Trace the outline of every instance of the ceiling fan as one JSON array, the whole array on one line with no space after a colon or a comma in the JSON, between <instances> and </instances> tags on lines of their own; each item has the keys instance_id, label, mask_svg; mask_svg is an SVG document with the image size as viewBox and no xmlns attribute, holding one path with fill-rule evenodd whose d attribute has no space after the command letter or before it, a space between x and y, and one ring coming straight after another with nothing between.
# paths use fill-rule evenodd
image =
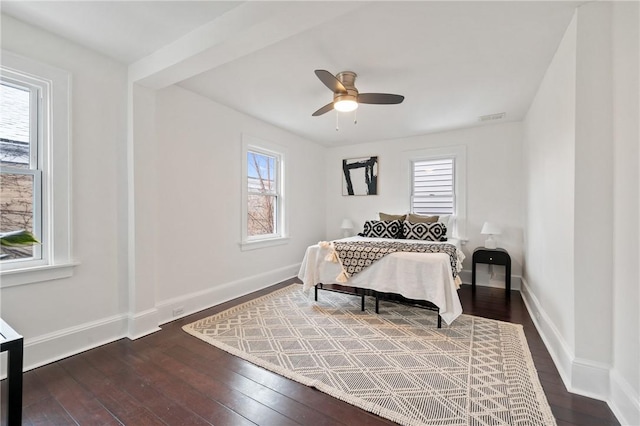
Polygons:
<instances>
[{"instance_id":1,"label":"ceiling fan","mask_svg":"<svg viewBox=\"0 0 640 426\"><path fill-rule=\"evenodd\" d=\"M358 104L398 104L403 102L404 96L395 94L377 93L359 93L355 86L356 73L349 71L344 71L339 73L335 76L328 71L324 70L315 70L316 75L333 93L333 101L314 112L311 116L319 116L334 109L343 112L347 112L352 111L358 108Z\"/></svg>"}]
</instances>

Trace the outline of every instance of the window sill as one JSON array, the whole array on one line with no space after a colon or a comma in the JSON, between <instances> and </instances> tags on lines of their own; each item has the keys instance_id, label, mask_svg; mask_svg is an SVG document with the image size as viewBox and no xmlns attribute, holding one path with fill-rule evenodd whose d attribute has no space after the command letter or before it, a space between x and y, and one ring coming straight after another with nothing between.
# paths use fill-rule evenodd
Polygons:
<instances>
[{"instance_id":1,"label":"window sill","mask_svg":"<svg viewBox=\"0 0 640 426\"><path fill-rule=\"evenodd\" d=\"M48 265L32 267L20 269L0 271L1 282L0 283L0 288L4 288L42 282L66 278L73 276L74 270L79 263L77 262L72 262L55 265Z\"/></svg>"},{"instance_id":2,"label":"window sill","mask_svg":"<svg viewBox=\"0 0 640 426\"><path fill-rule=\"evenodd\" d=\"M240 243L241 250L244 251L259 249L269 247L286 244L289 242L290 238L288 237L280 237L278 238L274 238L259 240L244 241Z\"/></svg>"}]
</instances>

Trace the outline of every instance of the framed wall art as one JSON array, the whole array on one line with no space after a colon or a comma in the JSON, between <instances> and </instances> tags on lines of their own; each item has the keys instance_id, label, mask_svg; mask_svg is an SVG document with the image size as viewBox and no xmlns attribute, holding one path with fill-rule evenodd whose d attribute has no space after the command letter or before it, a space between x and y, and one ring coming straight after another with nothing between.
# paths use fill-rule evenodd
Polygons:
<instances>
[{"instance_id":1,"label":"framed wall art","mask_svg":"<svg viewBox=\"0 0 640 426\"><path fill-rule=\"evenodd\" d=\"M342 184L342 193L344 196L359 195L377 195L378 165L378 156L348 159L343 159L342 164L342 171L343 175Z\"/></svg>"}]
</instances>

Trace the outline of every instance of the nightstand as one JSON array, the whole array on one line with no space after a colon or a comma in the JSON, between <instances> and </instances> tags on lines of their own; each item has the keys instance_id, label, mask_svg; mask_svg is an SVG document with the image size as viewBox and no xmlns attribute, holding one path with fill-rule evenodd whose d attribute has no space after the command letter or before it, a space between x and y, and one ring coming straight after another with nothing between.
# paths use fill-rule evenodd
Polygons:
<instances>
[{"instance_id":1,"label":"nightstand","mask_svg":"<svg viewBox=\"0 0 640 426\"><path fill-rule=\"evenodd\" d=\"M505 285L508 296L510 294L511 286L511 260L510 256L506 250L501 248L491 249L480 247L474 250L472 258L472 288L475 292L476 280L476 264L480 263L505 266Z\"/></svg>"},{"instance_id":2,"label":"nightstand","mask_svg":"<svg viewBox=\"0 0 640 426\"><path fill-rule=\"evenodd\" d=\"M0 317L0 351L7 351L7 394L6 420L9 425L18 425L22 424L22 405L23 383L23 337L14 330Z\"/></svg>"}]
</instances>

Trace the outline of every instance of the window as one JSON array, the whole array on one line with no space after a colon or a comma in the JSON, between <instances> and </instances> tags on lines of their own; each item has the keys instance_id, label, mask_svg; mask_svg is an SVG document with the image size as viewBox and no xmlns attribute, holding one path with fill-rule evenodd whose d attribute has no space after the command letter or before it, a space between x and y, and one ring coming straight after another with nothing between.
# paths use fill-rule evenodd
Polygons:
<instances>
[{"instance_id":1,"label":"window","mask_svg":"<svg viewBox=\"0 0 640 426\"><path fill-rule=\"evenodd\" d=\"M417 160L412 162L412 170L413 180L412 184L411 211L418 214L437 215L455 213L455 194L454 175L455 158L440 158L442 159L422 160Z\"/></svg>"},{"instance_id":2,"label":"window","mask_svg":"<svg viewBox=\"0 0 640 426\"><path fill-rule=\"evenodd\" d=\"M284 151L282 147L245 135L243 141L243 249L251 249L280 243L286 240L283 185L284 169Z\"/></svg>"},{"instance_id":3,"label":"window","mask_svg":"<svg viewBox=\"0 0 640 426\"><path fill-rule=\"evenodd\" d=\"M0 69L0 233L25 229L36 235L42 244L24 248L1 248L0 261L3 287L70 276L69 182L69 115L68 110L69 88L69 75L64 71L3 51Z\"/></svg>"},{"instance_id":4,"label":"window","mask_svg":"<svg viewBox=\"0 0 640 426\"><path fill-rule=\"evenodd\" d=\"M272 155L248 149L247 154L248 179L247 227L248 237L277 236L279 231L277 218L278 214L279 185L278 178L279 159L276 155Z\"/></svg>"},{"instance_id":5,"label":"window","mask_svg":"<svg viewBox=\"0 0 640 426\"><path fill-rule=\"evenodd\" d=\"M18 80L2 77L0 81L0 232L26 230L38 236L41 235L41 191L42 175L38 159L38 124L41 120L41 112L39 107L40 87L26 84ZM17 248L3 247L0 256L2 262L22 260L41 259L42 251L39 246Z\"/></svg>"},{"instance_id":6,"label":"window","mask_svg":"<svg viewBox=\"0 0 640 426\"><path fill-rule=\"evenodd\" d=\"M404 153L408 166L408 179L410 183L410 192L409 197L410 209L412 213L428 215L452 215L453 220L449 222L452 236L464 240L466 236L466 146L454 146L452 147L435 148L413 151L408 151Z\"/></svg>"}]
</instances>

